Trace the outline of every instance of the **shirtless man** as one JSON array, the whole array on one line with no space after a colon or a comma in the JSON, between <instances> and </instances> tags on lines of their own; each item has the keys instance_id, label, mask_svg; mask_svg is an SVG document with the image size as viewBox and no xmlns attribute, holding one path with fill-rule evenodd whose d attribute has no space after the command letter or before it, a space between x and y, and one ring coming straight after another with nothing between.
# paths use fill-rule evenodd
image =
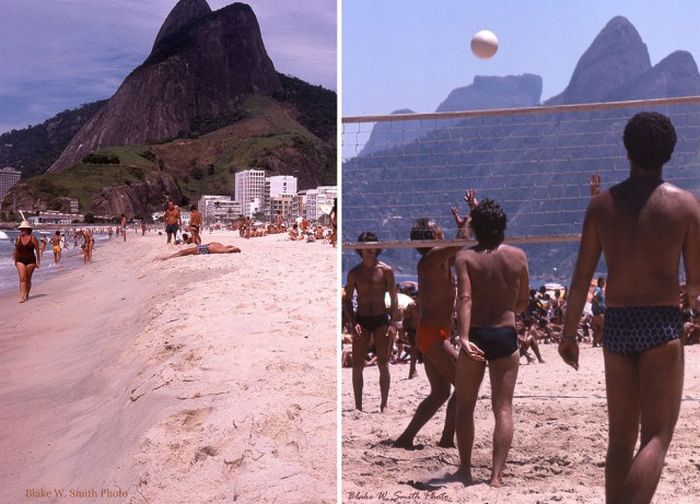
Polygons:
<instances>
[{"instance_id":1,"label":"shirtless man","mask_svg":"<svg viewBox=\"0 0 700 504\"><path fill-rule=\"evenodd\" d=\"M430 394L418 406L412 420L398 439L394 442L394 446L409 449L414 448L413 441L417 433L435 414L440 407L449 399L443 431L438 446L445 447L454 447L455 420L455 397L450 398L451 388L455 380L455 372L458 353L450 343L451 323L455 298L455 286L451 268L456 254L462 246L422 248L417 249L422 256L417 265L418 281L418 305L420 309L420 322L417 329L416 336L418 350L423 354L425 371L430 383ZM411 240L442 240L444 236L442 229L434 222L424 218L418 220L411 230Z\"/></svg>"},{"instance_id":2,"label":"shirtless man","mask_svg":"<svg viewBox=\"0 0 700 504\"><path fill-rule=\"evenodd\" d=\"M626 125L623 139L630 165L630 177L591 199L585 215L579 253L572 280L563 335L558 351L565 362L578 370L579 349L576 339L576 327L584 306L590 282L602 251L608 268L608 280L603 342L609 424L609 437L605 473L606 503L647 503L651 501L658 483L679 413L684 373L683 348L681 342L682 320L678 302L679 280L679 259L683 256L690 300L695 302L700 291L700 205L693 195L661 180L662 167L671 157L676 141L676 134L670 120L661 114L644 112L634 116ZM640 450L633 455L641 424Z\"/></svg>"},{"instance_id":3,"label":"shirtless man","mask_svg":"<svg viewBox=\"0 0 700 504\"><path fill-rule=\"evenodd\" d=\"M241 249L231 245L225 245L215 242L203 245L198 245L181 250L171 255L157 258L155 259L162 261L178 257L193 255L223 254L236 253L240 253Z\"/></svg>"},{"instance_id":4,"label":"shirtless man","mask_svg":"<svg viewBox=\"0 0 700 504\"><path fill-rule=\"evenodd\" d=\"M471 455L474 438L474 413L479 389L487 363L491 384L491 401L495 422L492 467L489 486L501 486L503 470L513 437L512 402L519 364L518 341L515 326L515 314L525 310L529 301L527 259L523 250L503 244L506 217L499 205L491 200L484 200L471 211L470 229L474 232L478 244L458 253L455 260L458 283L457 306L458 328L461 344L456 373L457 427L456 431L461 464L459 474L465 485L472 484Z\"/></svg>"},{"instance_id":5,"label":"shirtless man","mask_svg":"<svg viewBox=\"0 0 700 504\"><path fill-rule=\"evenodd\" d=\"M62 246L63 239L60 234L60 231L56 231L54 235L50 240L52 246L52 250L54 255L54 261L56 265L59 265L61 259L62 253L62 249L61 244Z\"/></svg>"},{"instance_id":6,"label":"shirtless man","mask_svg":"<svg viewBox=\"0 0 700 504\"><path fill-rule=\"evenodd\" d=\"M121 214L120 223L120 228L117 229L118 233L121 232L123 235L123 240L125 243L126 239L126 234L127 221L126 217L124 213Z\"/></svg>"},{"instance_id":7,"label":"shirtless man","mask_svg":"<svg viewBox=\"0 0 700 504\"><path fill-rule=\"evenodd\" d=\"M192 235L192 242L198 245L201 244L201 239L200 232L202 224L202 214L197 210L197 206L193 205L191 208L190 217L190 228Z\"/></svg>"},{"instance_id":8,"label":"shirtless man","mask_svg":"<svg viewBox=\"0 0 700 504\"><path fill-rule=\"evenodd\" d=\"M91 233L89 229L77 231L77 235L82 237L83 243L81 246L83 252L84 258L84 264L91 262L92 256L92 252L94 245L94 240Z\"/></svg>"},{"instance_id":9,"label":"shirtless man","mask_svg":"<svg viewBox=\"0 0 700 504\"><path fill-rule=\"evenodd\" d=\"M380 411L384 411L387 405L390 382L388 361L391 348L388 327L395 319L397 315L398 300L393 270L386 264L377 260L382 249L364 249L356 251L362 258L362 262L348 272L344 309L352 329L353 377L353 387L356 409L362 411L363 369L372 338L376 347L380 381L381 400ZM377 242L377 236L372 232L364 232L358 238L358 242ZM390 312L386 310L385 299L386 292L390 295L391 303ZM357 313L353 312L352 298L357 291Z\"/></svg>"},{"instance_id":10,"label":"shirtless man","mask_svg":"<svg viewBox=\"0 0 700 504\"><path fill-rule=\"evenodd\" d=\"M165 213L164 212L165 229L167 236L167 244L171 243L171 240L176 237L178 229L181 227L181 218L179 210L172 201L169 201Z\"/></svg>"}]
</instances>

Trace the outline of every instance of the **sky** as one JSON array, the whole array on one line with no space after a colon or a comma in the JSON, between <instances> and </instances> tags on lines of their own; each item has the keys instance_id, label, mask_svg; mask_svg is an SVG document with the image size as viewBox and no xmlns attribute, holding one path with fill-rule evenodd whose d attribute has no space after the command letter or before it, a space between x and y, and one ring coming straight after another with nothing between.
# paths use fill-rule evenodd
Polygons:
<instances>
[{"instance_id":1,"label":"sky","mask_svg":"<svg viewBox=\"0 0 700 504\"><path fill-rule=\"evenodd\" d=\"M177 0L0 0L0 133L32 124L38 124L61 111L112 96L125 77L148 56L159 28ZM333 90L337 90L336 3L332 0L246 0L256 13L267 51L277 71L292 75ZM234 0L207 0L214 11L230 4Z\"/></svg>"},{"instance_id":2,"label":"sky","mask_svg":"<svg viewBox=\"0 0 700 504\"><path fill-rule=\"evenodd\" d=\"M418 112L433 112L453 89L471 84L475 75L503 76L530 73L540 75L543 80L542 101L564 91L579 59L608 21L618 14L624 16L634 25L649 50L652 66L675 50L687 50L697 59L700 55L700 3L696 0L520 0L444 0L422 1L388 0L344 0L342 6L342 113L343 117L382 114L405 108ZM471 37L482 28L492 30L499 38L499 51L489 60L478 60L469 49Z\"/></svg>"}]
</instances>

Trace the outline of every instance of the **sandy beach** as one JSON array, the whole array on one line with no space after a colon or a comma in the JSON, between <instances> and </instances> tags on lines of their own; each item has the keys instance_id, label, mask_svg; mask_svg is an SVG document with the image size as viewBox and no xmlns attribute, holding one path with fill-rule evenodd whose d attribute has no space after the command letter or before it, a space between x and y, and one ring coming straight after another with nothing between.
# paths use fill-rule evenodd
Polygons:
<instances>
[{"instance_id":1,"label":"sandy beach","mask_svg":"<svg viewBox=\"0 0 700 504\"><path fill-rule=\"evenodd\" d=\"M388 412L379 414L378 370L374 367L365 369L364 402L367 411L361 413L354 410L350 369L343 369L342 421L343 437L343 501L370 503L389 501L419 503L427 502L512 503L604 503L604 463L607 444L607 419L602 351L583 344L581 355L581 368L577 373L560 361L554 345L540 345L546 364L521 365L515 391L514 408L515 436L504 473L504 486L499 489L489 487L484 481L488 478L491 461L493 422L487 371L480 392L475 415L476 431L473 456L474 476L480 483L466 488L443 477L456 471L459 461L457 450L436 447L444 420L444 406L417 436L416 442L424 447L414 451L393 448L389 445L406 427L417 405L428 394L429 386L421 364L418 377L408 381L408 365L391 365L392 379ZM700 425L700 345L686 347L685 386L680 416L653 503L700 503L700 452L696 449Z\"/></svg>"},{"instance_id":2,"label":"sandy beach","mask_svg":"<svg viewBox=\"0 0 700 504\"><path fill-rule=\"evenodd\" d=\"M0 297L1 328L0 338L0 502L95 502L170 503L239 502L313 503L336 502L336 249L324 243L289 242L284 234L246 240L229 231L203 235L204 243L216 241L241 247L242 254L191 256L156 263L153 258L179 250L173 245L166 246L164 235L129 236L126 243L114 240L95 249L94 263L36 285L28 303L18 304L16 292Z\"/></svg>"}]
</instances>

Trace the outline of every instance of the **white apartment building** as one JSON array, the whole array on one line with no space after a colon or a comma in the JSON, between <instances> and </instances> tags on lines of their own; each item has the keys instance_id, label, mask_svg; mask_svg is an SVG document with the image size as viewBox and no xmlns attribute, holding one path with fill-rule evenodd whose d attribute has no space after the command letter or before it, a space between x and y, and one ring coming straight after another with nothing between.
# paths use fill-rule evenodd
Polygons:
<instances>
[{"instance_id":1,"label":"white apartment building","mask_svg":"<svg viewBox=\"0 0 700 504\"><path fill-rule=\"evenodd\" d=\"M318 220L323 215L329 213L333 206L334 200L337 196L337 186L320 186L315 189L306 190L305 198L299 198L303 200L303 214L306 219L312 221Z\"/></svg>"},{"instance_id":2,"label":"white apartment building","mask_svg":"<svg viewBox=\"0 0 700 504\"><path fill-rule=\"evenodd\" d=\"M241 207L246 210L246 215L252 216L251 209L251 205L257 197L258 202L257 206L258 210L265 198L265 172L261 170L250 169L235 173L235 180L234 199L241 204Z\"/></svg>"},{"instance_id":3,"label":"white apartment building","mask_svg":"<svg viewBox=\"0 0 700 504\"><path fill-rule=\"evenodd\" d=\"M274 196L270 198L269 213L269 218L270 222L275 222L278 212L281 216L283 222L290 222L296 219L300 215L298 201L298 196L294 195L282 195L278 196Z\"/></svg>"},{"instance_id":4,"label":"white apartment building","mask_svg":"<svg viewBox=\"0 0 700 504\"><path fill-rule=\"evenodd\" d=\"M20 181L21 177L21 172L11 167L0 168L0 203L2 200L12 187Z\"/></svg>"},{"instance_id":5,"label":"white apartment building","mask_svg":"<svg viewBox=\"0 0 700 504\"><path fill-rule=\"evenodd\" d=\"M278 176L267 177L265 180L265 185L264 198L261 211L267 215L275 215L271 213L271 199L282 196L294 196L297 192L297 177L286 175L282 175Z\"/></svg>"},{"instance_id":6,"label":"white apartment building","mask_svg":"<svg viewBox=\"0 0 700 504\"><path fill-rule=\"evenodd\" d=\"M230 196L218 195L203 195L198 202L198 209L202 215L203 220L205 224L212 224L218 222L228 222L242 215L242 204L238 201L233 201Z\"/></svg>"}]
</instances>

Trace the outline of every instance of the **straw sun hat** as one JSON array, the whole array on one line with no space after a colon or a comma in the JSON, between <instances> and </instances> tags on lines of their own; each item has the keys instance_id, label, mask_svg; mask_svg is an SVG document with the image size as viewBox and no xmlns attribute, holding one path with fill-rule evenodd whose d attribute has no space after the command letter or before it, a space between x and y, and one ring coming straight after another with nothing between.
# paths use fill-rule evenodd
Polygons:
<instances>
[{"instance_id":1,"label":"straw sun hat","mask_svg":"<svg viewBox=\"0 0 700 504\"><path fill-rule=\"evenodd\" d=\"M25 220L23 220L19 225L17 228L18 229L29 229L29 230L33 229L29 222Z\"/></svg>"}]
</instances>

